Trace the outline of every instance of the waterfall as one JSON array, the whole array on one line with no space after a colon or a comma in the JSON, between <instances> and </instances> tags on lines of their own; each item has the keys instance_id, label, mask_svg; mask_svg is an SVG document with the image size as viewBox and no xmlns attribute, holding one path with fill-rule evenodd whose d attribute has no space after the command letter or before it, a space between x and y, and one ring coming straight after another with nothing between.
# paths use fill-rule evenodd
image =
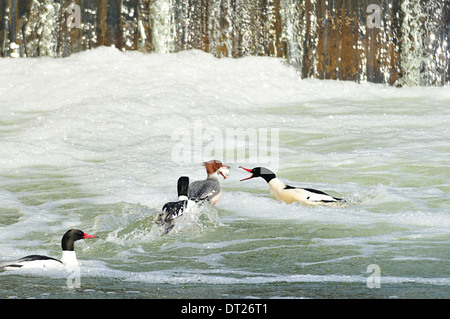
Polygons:
<instances>
[{"instance_id":1,"label":"waterfall","mask_svg":"<svg viewBox=\"0 0 450 319\"><path fill-rule=\"evenodd\" d=\"M450 56L448 44L450 25L448 0L425 1L419 0L391 1L387 0L143 0L0 0L0 53L2 57L33 57L42 56L65 57L77 52L104 45L113 46L123 51L138 50L147 53L167 53L193 49L203 50L217 57L228 57L237 58L249 55L269 56L283 58L296 69L301 78L310 78L345 80L360 82L365 81L395 85L441 86L450 84L449 65ZM75 25L67 22L79 13L81 24ZM78 6L79 11L67 10L72 5Z\"/></svg>"},{"instance_id":2,"label":"waterfall","mask_svg":"<svg viewBox=\"0 0 450 319\"><path fill-rule=\"evenodd\" d=\"M172 4L170 0L157 0L153 1L150 7L150 11L152 23L151 27L152 31L152 48L154 52L162 53L175 52L175 23L171 8L172 8Z\"/></svg>"}]
</instances>

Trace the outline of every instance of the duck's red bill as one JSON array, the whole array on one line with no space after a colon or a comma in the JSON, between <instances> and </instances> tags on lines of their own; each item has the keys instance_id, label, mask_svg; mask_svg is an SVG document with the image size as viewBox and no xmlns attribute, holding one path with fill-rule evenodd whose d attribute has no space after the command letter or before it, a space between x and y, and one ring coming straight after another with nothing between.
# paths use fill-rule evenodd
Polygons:
<instances>
[{"instance_id":1,"label":"duck's red bill","mask_svg":"<svg viewBox=\"0 0 450 319\"><path fill-rule=\"evenodd\" d=\"M91 235L84 233L83 238L84 239L95 238L99 238L97 236L93 235Z\"/></svg>"},{"instance_id":2,"label":"duck's red bill","mask_svg":"<svg viewBox=\"0 0 450 319\"><path fill-rule=\"evenodd\" d=\"M241 166L238 166L241 168L250 173L253 171L250 169L245 168ZM241 179L241 181L247 180L253 178L253 173L251 176L247 178Z\"/></svg>"}]
</instances>

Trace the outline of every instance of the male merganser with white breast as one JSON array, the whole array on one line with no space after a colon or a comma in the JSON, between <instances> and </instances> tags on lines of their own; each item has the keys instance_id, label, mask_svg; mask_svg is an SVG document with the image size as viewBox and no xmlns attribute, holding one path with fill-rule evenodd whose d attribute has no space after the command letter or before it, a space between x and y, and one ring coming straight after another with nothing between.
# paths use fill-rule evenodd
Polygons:
<instances>
[{"instance_id":1,"label":"male merganser with white breast","mask_svg":"<svg viewBox=\"0 0 450 319\"><path fill-rule=\"evenodd\" d=\"M217 201L221 194L219 179L219 174L223 176L224 180L228 176L230 167L217 160L213 160L203 163L205 167L207 174L207 178L202 181L196 181L192 182L189 186L188 198L196 202L208 202L214 205Z\"/></svg>"},{"instance_id":2,"label":"male merganser with white breast","mask_svg":"<svg viewBox=\"0 0 450 319\"><path fill-rule=\"evenodd\" d=\"M74 242L81 239L98 238L97 236L89 235L78 229L71 229L66 232L62 238L61 244L62 248L62 255L61 260L46 256L38 255L30 255L13 261L0 264L0 270L6 270L27 269L34 268L47 269L58 268L66 266L78 266L78 261L74 249Z\"/></svg>"},{"instance_id":3,"label":"male merganser with white breast","mask_svg":"<svg viewBox=\"0 0 450 319\"><path fill-rule=\"evenodd\" d=\"M175 219L185 214L195 205L194 201L188 199L189 178L185 176L181 176L178 180L177 185L178 197L178 201L174 202L169 202L164 205L161 212L156 217L155 222L164 227L163 235L167 234L175 225Z\"/></svg>"},{"instance_id":4,"label":"male merganser with white breast","mask_svg":"<svg viewBox=\"0 0 450 319\"><path fill-rule=\"evenodd\" d=\"M287 185L277 178L275 174L269 169L262 167L256 167L252 169L248 169L241 166L239 167L253 174L249 177L241 180L242 181L257 177L263 178L269 185L271 195L272 195L288 204L295 202L299 202L303 204L316 206L317 205L336 205L334 204L345 202L345 200L331 196L321 191L309 188L298 188Z\"/></svg>"}]
</instances>

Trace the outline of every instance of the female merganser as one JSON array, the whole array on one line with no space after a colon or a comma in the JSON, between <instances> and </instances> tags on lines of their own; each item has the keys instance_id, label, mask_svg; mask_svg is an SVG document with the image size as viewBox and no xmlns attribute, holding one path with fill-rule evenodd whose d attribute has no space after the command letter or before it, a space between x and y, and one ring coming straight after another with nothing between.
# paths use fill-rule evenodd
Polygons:
<instances>
[{"instance_id":1,"label":"female merganser","mask_svg":"<svg viewBox=\"0 0 450 319\"><path fill-rule=\"evenodd\" d=\"M32 255L26 256L17 260L0 264L0 270L11 270L20 269L39 268L43 269L50 268L55 268L67 266L77 266L78 263L74 249L74 242L80 239L97 238L97 236L89 235L78 229L71 229L66 232L62 238L61 244L62 248L62 256L60 260L50 257L39 255Z\"/></svg>"},{"instance_id":2,"label":"female merganser","mask_svg":"<svg viewBox=\"0 0 450 319\"><path fill-rule=\"evenodd\" d=\"M217 160L213 160L203 163L206 169L207 175L208 175L206 179L202 181L193 181L189 186L188 198L196 202L208 202L214 205L217 201L221 194L219 179L218 180L219 174L223 176L224 180L228 176L230 167L225 165L221 162Z\"/></svg>"},{"instance_id":3,"label":"female merganser","mask_svg":"<svg viewBox=\"0 0 450 319\"><path fill-rule=\"evenodd\" d=\"M249 177L241 180L241 181L250 179L256 177L261 177L270 185L270 193L277 198L289 204L294 202L298 202L309 205L333 205L342 202L346 202L342 199L331 196L321 191L309 188L298 188L286 185L280 180L276 176L273 172L266 168L262 167L256 167L252 169L248 169L240 166L239 167L253 174Z\"/></svg>"},{"instance_id":4,"label":"female merganser","mask_svg":"<svg viewBox=\"0 0 450 319\"><path fill-rule=\"evenodd\" d=\"M167 234L175 225L175 219L189 211L191 207L195 205L194 201L188 199L189 177L183 176L178 179L177 185L178 197L178 201L174 202L169 202L164 205L161 212L156 217L155 222L160 225L164 227L163 235Z\"/></svg>"}]
</instances>

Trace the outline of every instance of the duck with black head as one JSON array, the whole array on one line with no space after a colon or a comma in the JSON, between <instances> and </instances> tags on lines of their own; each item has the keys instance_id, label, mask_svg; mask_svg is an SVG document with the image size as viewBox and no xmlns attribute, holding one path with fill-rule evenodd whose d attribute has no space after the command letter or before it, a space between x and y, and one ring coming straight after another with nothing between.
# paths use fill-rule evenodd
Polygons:
<instances>
[{"instance_id":1,"label":"duck with black head","mask_svg":"<svg viewBox=\"0 0 450 319\"><path fill-rule=\"evenodd\" d=\"M74 249L74 243L81 239L98 238L97 236L88 234L78 229L69 229L63 236L61 241L62 255L60 260L51 257L40 255L31 255L20 258L20 259L0 264L0 270L11 270L36 268L41 269L50 269L63 267L76 266L79 264Z\"/></svg>"},{"instance_id":2,"label":"duck with black head","mask_svg":"<svg viewBox=\"0 0 450 319\"><path fill-rule=\"evenodd\" d=\"M252 174L250 177L242 179L241 181L247 180L252 178L261 177L269 184L271 195L288 204L296 202L303 204L314 206L320 205L333 206L337 204L346 202L343 199L331 196L322 191L310 188L300 188L287 185L280 180L272 171L264 167L256 167L252 169L248 169L241 166L239 167Z\"/></svg>"},{"instance_id":3,"label":"duck with black head","mask_svg":"<svg viewBox=\"0 0 450 319\"><path fill-rule=\"evenodd\" d=\"M173 202L168 202L162 207L162 211L156 216L155 221L158 224L163 227L163 231L162 235L167 234L175 225L175 221L178 217L182 216L190 211L195 204L196 203L188 198L189 177L185 176L180 176L177 183L178 200Z\"/></svg>"}]
</instances>

